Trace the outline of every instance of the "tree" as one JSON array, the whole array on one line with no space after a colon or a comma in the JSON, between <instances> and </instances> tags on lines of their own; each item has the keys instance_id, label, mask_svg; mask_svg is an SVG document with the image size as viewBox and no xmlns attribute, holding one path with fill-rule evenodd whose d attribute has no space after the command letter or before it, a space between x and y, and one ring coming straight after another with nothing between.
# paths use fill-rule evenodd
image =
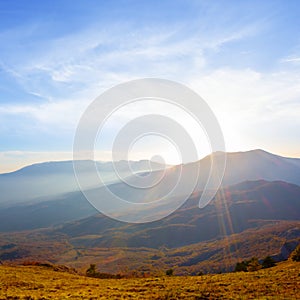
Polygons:
<instances>
[{"instance_id":1,"label":"tree","mask_svg":"<svg viewBox=\"0 0 300 300\"><path fill-rule=\"evenodd\" d=\"M90 267L87 269L86 274L88 277L95 277L97 273L96 270L96 265L94 264L90 264Z\"/></svg>"},{"instance_id":2,"label":"tree","mask_svg":"<svg viewBox=\"0 0 300 300\"><path fill-rule=\"evenodd\" d=\"M172 276L174 271L172 270L174 269L168 269L166 272L167 277L168 276Z\"/></svg>"},{"instance_id":3,"label":"tree","mask_svg":"<svg viewBox=\"0 0 300 300\"><path fill-rule=\"evenodd\" d=\"M292 251L291 258L294 262L295 261L299 262L300 260L300 246L299 244L293 252Z\"/></svg>"},{"instance_id":4,"label":"tree","mask_svg":"<svg viewBox=\"0 0 300 300\"><path fill-rule=\"evenodd\" d=\"M258 260L258 258L254 257L248 262L247 271L249 271L250 272L259 270L259 268L260 270L262 266L260 264Z\"/></svg>"},{"instance_id":5,"label":"tree","mask_svg":"<svg viewBox=\"0 0 300 300\"><path fill-rule=\"evenodd\" d=\"M262 268L268 268L272 267L276 265L276 263L273 258L272 258L269 256L267 256L267 257L263 259L262 264Z\"/></svg>"},{"instance_id":6,"label":"tree","mask_svg":"<svg viewBox=\"0 0 300 300\"><path fill-rule=\"evenodd\" d=\"M246 272L248 271L247 269L248 263L247 261L243 261L241 262L237 262L236 267L235 265L235 270L233 271L237 272L241 272L242 271Z\"/></svg>"},{"instance_id":7,"label":"tree","mask_svg":"<svg viewBox=\"0 0 300 300\"><path fill-rule=\"evenodd\" d=\"M243 271L246 272L250 271L249 272L258 270L262 268L261 264L259 263L258 258L254 257L249 260L244 261L240 262L237 263L235 267L235 272Z\"/></svg>"}]
</instances>

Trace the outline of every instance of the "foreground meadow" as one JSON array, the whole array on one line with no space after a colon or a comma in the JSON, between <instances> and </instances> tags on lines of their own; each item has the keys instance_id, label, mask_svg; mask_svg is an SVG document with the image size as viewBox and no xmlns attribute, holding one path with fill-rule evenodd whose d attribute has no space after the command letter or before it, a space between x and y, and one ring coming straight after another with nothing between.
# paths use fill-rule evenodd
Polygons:
<instances>
[{"instance_id":1,"label":"foreground meadow","mask_svg":"<svg viewBox=\"0 0 300 300\"><path fill-rule=\"evenodd\" d=\"M233 273L197 276L179 277L180 276L149 278L115 279L102 279L90 278L83 276L65 272L55 271L46 267L28 266L0 266L0 299L300 299L300 263L297 263L288 261L277 265L273 268L246 273L242 272L238 273Z\"/></svg>"}]
</instances>

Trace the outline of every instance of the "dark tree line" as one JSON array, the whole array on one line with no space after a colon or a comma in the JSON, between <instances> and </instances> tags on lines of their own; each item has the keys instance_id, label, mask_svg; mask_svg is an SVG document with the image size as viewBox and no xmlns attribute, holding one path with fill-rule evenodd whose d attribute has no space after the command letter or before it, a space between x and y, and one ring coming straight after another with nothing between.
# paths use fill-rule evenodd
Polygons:
<instances>
[{"instance_id":1,"label":"dark tree line","mask_svg":"<svg viewBox=\"0 0 300 300\"><path fill-rule=\"evenodd\" d=\"M268 256L267 257L263 259L261 263L259 262L258 258L254 257L249 260L241 261L243 262L238 262L235 267L235 272L241 272L239 271L249 272L258 270L262 268L270 268L276 265L276 263L272 257Z\"/></svg>"}]
</instances>

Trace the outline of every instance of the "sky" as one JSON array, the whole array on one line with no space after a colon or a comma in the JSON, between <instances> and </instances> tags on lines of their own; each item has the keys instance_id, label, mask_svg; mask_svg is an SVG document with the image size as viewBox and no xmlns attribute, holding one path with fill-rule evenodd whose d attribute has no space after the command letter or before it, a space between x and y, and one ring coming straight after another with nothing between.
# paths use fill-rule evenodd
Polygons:
<instances>
[{"instance_id":1,"label":"sky","mask_svg":"<svg viewBox=\"0 0 300 300\"><path fill-rule=\"evenodd\" d=\"M260 148L283 156L300 157L300 1L210 1L206 0L126 1L48 1L0 1L0 173L12 171L26 165L42 161L71 159L74 136L80 117L91 102L107 89L129 80L152 77L173 80L181 83L197 92L208 104L215 114L223 131L227 151L243 151ZM130 155L131 159L141 159L160 151L166 153L170 163L177 163L176 149L165 145L165 141L152 141L139 144ZM97 159L110 160L109 142L99 149ZM135 107L121 113L125 120L131 119L133 111L140 111L142 107ZM198 130L191 126L191 135L197 136ZM207 154L208 148L204 145L201 154ZM119 120L121 115L116 115L114 120Z\"/></svg>"}]
</instances>

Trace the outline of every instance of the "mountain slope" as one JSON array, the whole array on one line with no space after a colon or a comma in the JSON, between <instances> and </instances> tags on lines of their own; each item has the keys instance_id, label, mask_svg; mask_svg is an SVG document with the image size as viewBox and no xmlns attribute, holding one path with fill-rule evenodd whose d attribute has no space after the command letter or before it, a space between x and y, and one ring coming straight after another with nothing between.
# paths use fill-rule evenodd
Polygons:
<instances>
[{"instance_id":1,"label":"mountain slope","mask_svg":"<svg viewBox=\"0 0 300 300\"><path fill-rule=\"evenodd\" d=\"M227 164L223 181L224 186L248 180L259 180L261 179L271 181L279 180L300 185L300 159L296 158L289 158L283 157L269 153L263 150L252 150L252 151L229 153L227 155ZM215 155L216 160L218 160L217 155Z\"/></svg>"},{"instance_id":2,"label":"mountain slope","mask_svg":"<svg viewBox=\"0 0 300 300\"><path fill-rule=\"evenodd\" d=\"M147 207L147 211L140 210L141 206L131 206L132 211L124 210L122 205L109 206L109 214L113 216L118 216L125 220L135 220L142 221L147 220L148 215L155 217L167 215L171 206L174 210L180 206L193 190L196 192L207 190L206 184L209 176L212 160L215 167L212 177L221 175L221 156L218 152L204 158L198 162L175 166L164 171L156 171L152 173L148 186L152 186L146 189L140 188L133 188L124 182L119 182L109 185L108 188L114 195L130 203L140 203L147 204L142 208ZM261 150L255 150L246 152L228 153L227 158L227 164L223 180L223 186L232 185L244 181L266 180L271 181L279 180L300 185L300 167L298 167L298 159L289 159L274 155ZM84 191L93 199L96 208L98 202L102 208L103 203L112 203L112 195L106 192L107 188L101 187L97 189ZM213 194L213 189L217 188L211 182L205 195L209 192ZM139 186L139 178L132 178L133 186ZM196 178L198 167L200 171L198 182L194 186ZM164 201L155 201L162 199Z\"/></svg>"},{"instance_id":3,"label":"mountain slope","mask_svg":"<svg viewBox=\"0 0 300 300\"><path fill-rule=\"evenodd\" d=\"M295 185L279 181L275 182L259 181L249 181L222 189L217 194L213 201L203 209L199 209L197 205L199 194L195 194L179 209L169 216L159 221L147 224L131 225L113 220L100 214L62 226L57 232L66 234L76 245L106 247L117 246L158 248L162 246L171 247L177 247L212 239L220 238L225 235L241 232L246 229L258 227L268 222L279 220L300 220L300 187ZM95 238L85 238L83 236L95 235Z\"/></svg>"},{"instance_id":4,"label":"mountain slope","mask_svg":"<svg viewBox=\"0 0 300 300\"><path fill-rule=\"evenodd\" d=\"M0 174L0 207L9 206L19 203L27 203L38 202L55 199L57 195L80 190L74 173L72 161L60 161L58 162L49 162L34 164L10 173ZM95 177L90 171L95 165L101 174L102 179L108 183L115 182L119 180L114 170L113 162L104 162L80 161L81 168L86 179L89 183L90 188L95 186L99 186L100 182L98 178L95 182ZM140 172L149 170L149 161L145 160L130 162L132 167L135 172ZM124 171L123 176L131 175L125 172L125 161L115 162L120 172ZM151 166L155 171L163 167L158 163L151 162Z\"/></svg>"},{"instance_id":5,"label":"mountain slope","mask_svg":"<svg viewBox=\"0 0 300 300\"><path fill-rule=\"evenodd\" d=\"M179 274L192 273L201 271L210 272L227 271L232 269L237 261L255 256L262 258L268 255L278 254L283 244L287 241L298 241L300 237L300 187L295 185L279 181L271 182L262 181L248 181L224 188L220 191L209 205L202 209L197 206L199 193L195 193L181 208L169 216L159 221L145 224L128 224L113 220L100 214L61 225L55 228L51 227L43 229L17 232L0 233L0 260L12 260L21 262L25 260L46 260L57 263L61 263L76 267L85 267L90 263L98 263L103 271L118 272L119 268L126 266L131 270L152 271L162 267L166 269L170 267L177 268ZM69 208L63 206L60 212ZM47 220L45 213L43 217Z\"/></svg>"},{"instance_id":6,"label":"mountain slope","mask_svg":"<svg viewBox=\"0 0 300 300\"><path fill-rule=\"evenodd\" d=\"M85 198L81 192L74 192L59 196L57 196L54 200L40 199L39 203L25 204L20 204L4 208L0 208L0 232L8 232L24 230L30 230L40 228L44 228L60 224L66 222L80 219L94 215L98 212Z\"/></svg>"},{"instance_id":7,"label":"mountain slope","mask_svg":"<svg viewBox=\"0 0 300 300\"><path fill-rule=\"evenodd\" d=\"M34 165L9 174L0 175L0 189L1 193L0 204L0 231L9 231L42 228L90 216L96 212L80 191L58 195L59 191L78 189L71 162L49 163ZM231 153L227 153L227 165L223 182L223 186L236 184L244 180L280 180L300 184L300 174L299 159L287 158L274 155L261 150L252 150L254 151ZM125 183L113 183L108 186L113 193L131 202L147 202L159 199L168 193L176 181L176 177L180 172L180 166L176 166L167 170L160 185L155 185L150 189L132 189ZM190 181L190 169L200 163L201 177L195 193L200 192L204 187L210 167L212 158L218 166L218 152L197 162L183 166L182 180L184 185ZM112 171L112 163L99 163L99 167L107 176L107 180L117 177ZM101 201L109 202L111 196L105 197L103 193L103 188L92 190L98 195ZM170 201L181 203L185 196L184 191L180 190ZM153 212L161 215L166 208L159 201ZM146 169L148 161L135 162L136 170ZM199 214L207 213L206 219L210 215L209 206L203 211L199 211ZM154 171L154 178L161 178L162 171ZM239 214L239 203L232 209L236 211L235 215ZM248 190L247 186L242 185L234 189ZM240 218L238 225L242 226L244 220ZM17 206L14 201L25 203ZM170 230L176 230L174 224ZM119 162L121 169L124 162ZM87 171L86 180L90 178ZM257 207L254 212L259 213ZM291 216L295 213L291 210ZM83 162L89 164L94 162ZM157 169L161 165L157 164ZM54 211L59 208L59 212ZM200 198L195 197L196 201Z\"/></svg>"}]
</instances>

